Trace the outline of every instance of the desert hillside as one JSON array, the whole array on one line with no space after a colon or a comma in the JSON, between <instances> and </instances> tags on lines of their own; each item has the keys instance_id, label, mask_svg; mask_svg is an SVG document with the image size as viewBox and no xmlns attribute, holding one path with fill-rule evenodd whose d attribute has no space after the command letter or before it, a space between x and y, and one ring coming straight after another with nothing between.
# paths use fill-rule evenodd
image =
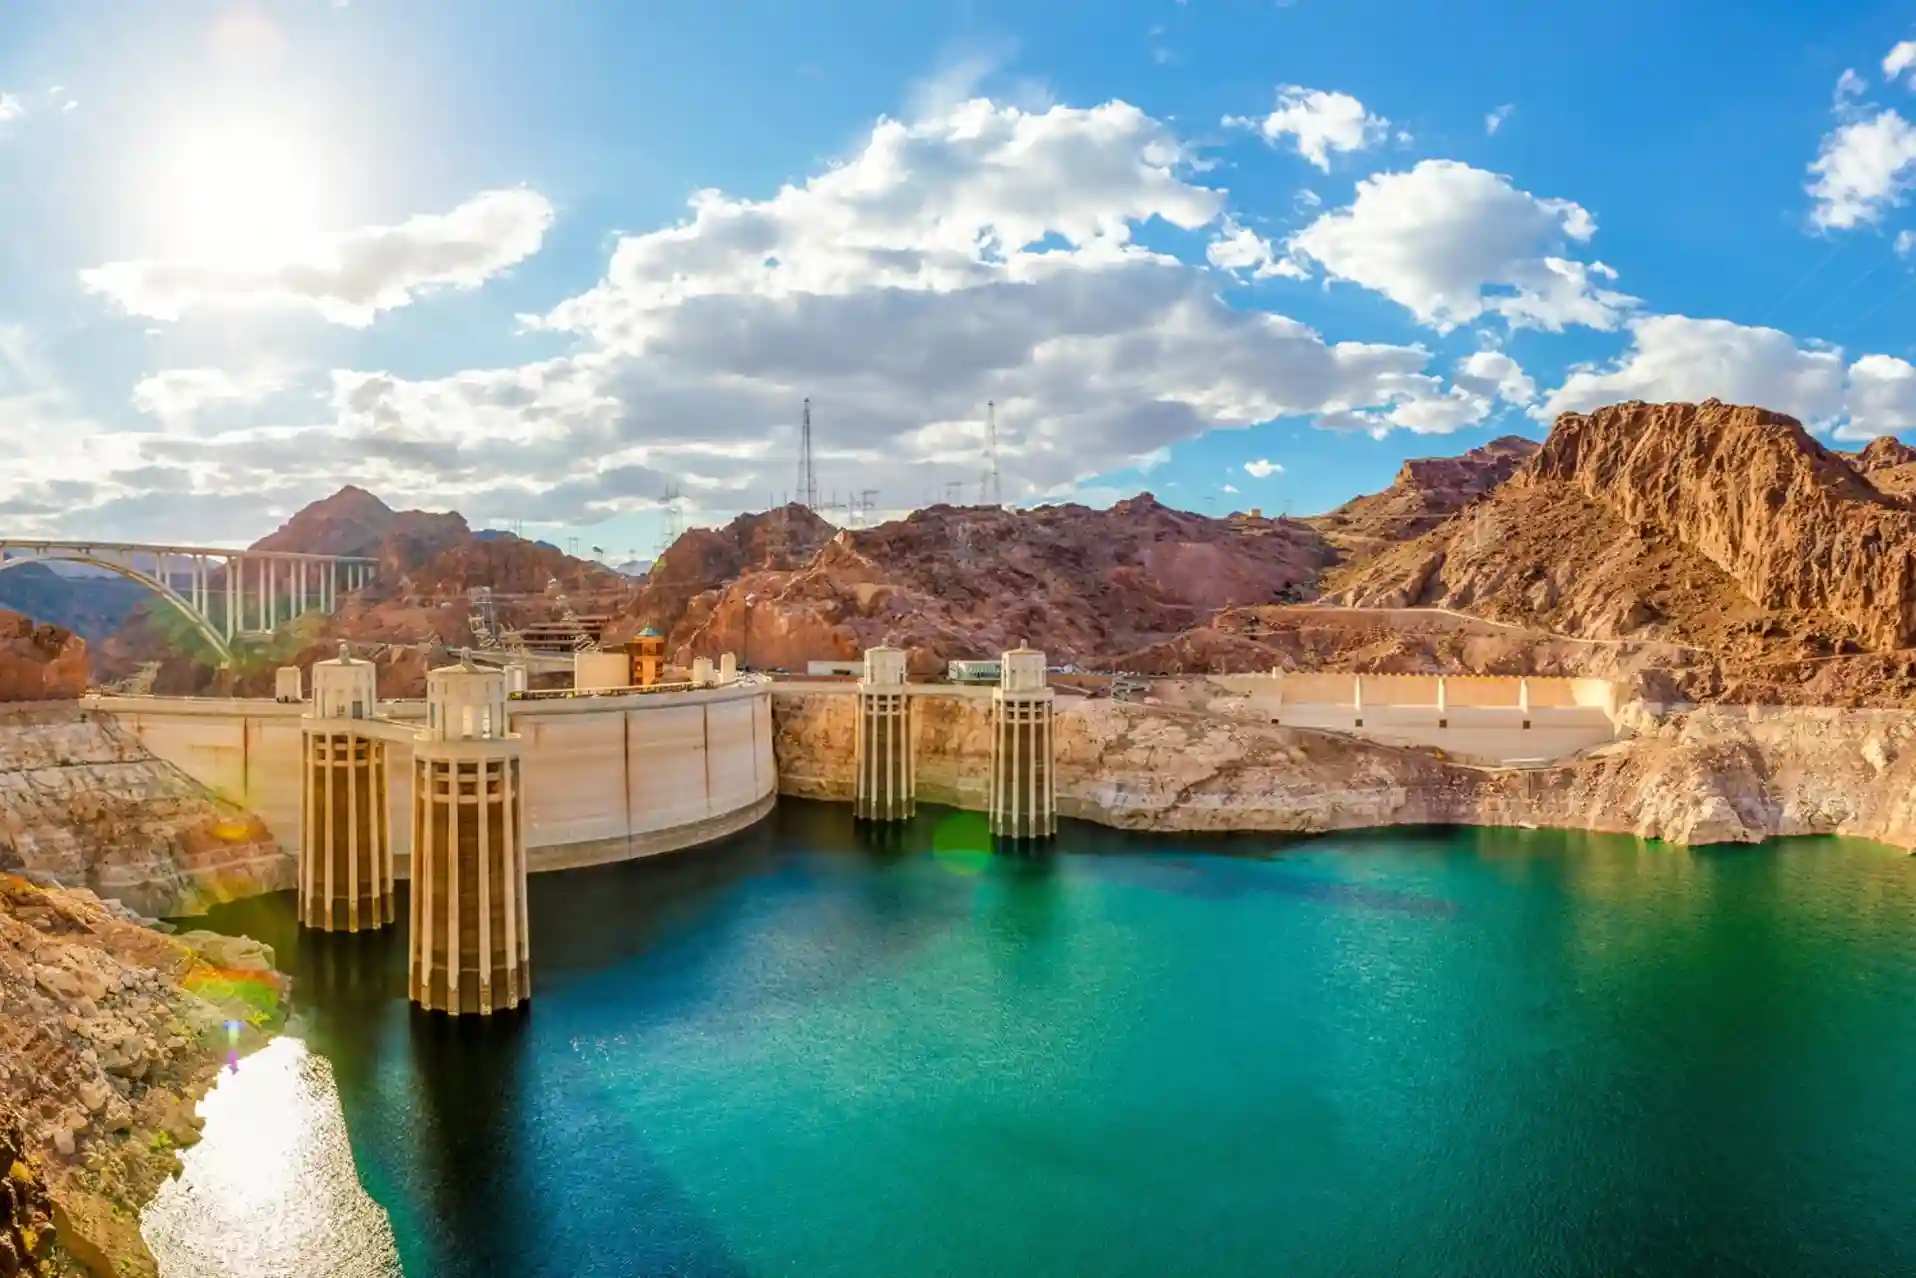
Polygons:
<instances>
[{"instance_id":1,"label":"desert hillside","mask_svg":"<svg viewBox=\"0 0 1916 1278\"><path fill-rule=\"evenodd\" d=\"M609 641L656 628L676 661L731 651L761 669L848 658L881 641L905 646L921 674L1027 640L1067 664L1155 673L1287 668L1589 672L1678 671L1684 696L1769 700L1916 701L1916 449L1888 437L1853 452L1833 452L1782 414L1712 401L1697 405L1626 403L1559 419L1543 444L1508 435L1453 456L1408 460L1389 487L1309 519L1207 518L1140 495L1101 511L1068 504L1019 510L938 505L873 528L841 530L796 504L682 534L639 582L541 543L469 528L459 514L399 511L353 486L297 512L259 548L371 555L382 576L330 617L289 627L250 668L222 676L189 655L162 608L142 607L93 651L96 674L159 660L158 692L268 691L271 663L324 656L342 639L392 647L380 657L387 695L410 695L437 651L471 642L466 590L489 585L500 621L511 626L572 612L612 614Z\"/></svg>"},{"instance_id":2,"label":"desert hillside","mask_svg":"<svg viewBox=\"0 0 1916 1278\"><path fill-rule=\"evenodd\" d=\"M849 658L880 641L906 647L917 670L931 673L949 659L990 656L1025 639L1061 661L1105 666L1132 649L1204 624L1222 608L1298 598L1334 556L1324 537L1299 521L1207 517L1165 507L1147 493L1099 511L1069 504L1022 510L937 505L872 529L839 531L807 561L788 567L759 566L693 602L668 630L670 650L688 657L734 650L753 665L794 667L814 658Z\"/></svg>"}]
</instances>

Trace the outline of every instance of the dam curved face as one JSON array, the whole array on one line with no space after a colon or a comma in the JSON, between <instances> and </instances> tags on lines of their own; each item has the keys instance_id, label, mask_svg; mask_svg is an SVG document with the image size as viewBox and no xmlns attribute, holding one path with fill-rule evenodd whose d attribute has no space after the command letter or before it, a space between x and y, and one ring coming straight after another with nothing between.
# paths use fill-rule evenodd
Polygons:
<instances>
[{"instance_id":1,"label":"dam curved face","mask_svg":"<svg viewBox=\"0 0 1916 1278\"><path fill-rule=\"evenodd\" d=\"M739 682L710 688L508 701L508 719L519 740L525 866L530 873L605 863L690 847L744 829L770 812L777 794L769 684ZM257 813L286 852L303 852L302 775L304 706L264 700L102 697L94 704L153 753L213 791ZM356 725L383 745L386 817L394 875L411 878L414 736L428 726L425 702L382 702L375 722Z\"/></svg>"}]
</instances>

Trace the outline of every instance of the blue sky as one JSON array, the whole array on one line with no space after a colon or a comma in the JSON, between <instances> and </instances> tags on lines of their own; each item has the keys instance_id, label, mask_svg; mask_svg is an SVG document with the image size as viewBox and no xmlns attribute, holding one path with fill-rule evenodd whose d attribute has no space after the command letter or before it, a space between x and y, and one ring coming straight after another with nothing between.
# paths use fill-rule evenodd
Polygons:
<instances>
[{"instance_id":1,"label":"blue sky","mask_svg":"<svg viewBox=\"0 0 1916 1278\"><path fill-rule=\"evenodd\" d=\"M1006 499L1107 501L1144 487L1190 509L1319 511L1386 482L1404 458L1459 451L1512 430L1540 437L1553 413L1628 398L1725 398L1792 411L1837 445L1916 427L1908 182L1916 179L1916 14L1889 4L1163 0L1060 4L743 1L712 5L433 0L7 0L0 53L0 532L243 543L343 482L533 535L649 555L671 490L686 523L716 522L792 490L798 401L814 398L820 487L896 513L979 477L982 404L997 399Z\"/></svg>"}]
</instances>

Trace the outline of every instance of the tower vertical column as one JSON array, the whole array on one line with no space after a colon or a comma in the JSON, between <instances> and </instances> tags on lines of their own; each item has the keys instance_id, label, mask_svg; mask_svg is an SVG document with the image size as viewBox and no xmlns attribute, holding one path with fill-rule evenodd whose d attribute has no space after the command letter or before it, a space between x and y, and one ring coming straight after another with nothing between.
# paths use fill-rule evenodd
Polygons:
<instances>
[{"instance_id":1,"label":"tower vertical column","mask_svg":"<svg viewBox=\"0 0 1916 1278\"><path fill-rule=\"evenodd\" d=\"M428 726L414 744L413 921L409 958L409 991L412 1001L427 1010L484 1015L517 1007L530 996L529 942L526 909L526 866L521 824L520 738L507 730L507 686L504 672L461 664L428 672Z\"/></svg>"},{"instance_id":2,"label":"tower vertical column","mask_svg":"<svg viewBox=\"0 0 1916 1278\"><path fill-rule=\"evenodd\" d=\"M311 670L312 698L303 726L299 919L303 926L324 931L360 931L381 928L394 920L394 887L389 824L384 817L386 752L384 740L367 732L367 721L376 717L376 668L372 662L351 659L343 644L338 658L314 663Z\"/></svg>"},{"instance_id":3,"label":"tower vertical column","mask_svg":"<svg viewBox=\"0 0 1916 1278\"><path fill-rule=\"evenodd\" d=\"M993 690L992 782L989 805L990 830L995 835L1016 839L1051 838L1056 832L1055 783L1052 734L1053 690L1048 686L1044 653L1023 646L1003 654L999 687Z\"/></svg>"},{"instance_id":4,"label":"tower vertical column","mask_svg":"<svg viewBox=\"0 0 1916 1278\"><path fill-rule=\"evenodd\" d=\"M896 647L881 646L866 650L865 671L857 692L855 818L879 821L909 820L915 813L915 761L911 738L910 700L906 683L906 652Z\"/></svg>"}]
</instances>

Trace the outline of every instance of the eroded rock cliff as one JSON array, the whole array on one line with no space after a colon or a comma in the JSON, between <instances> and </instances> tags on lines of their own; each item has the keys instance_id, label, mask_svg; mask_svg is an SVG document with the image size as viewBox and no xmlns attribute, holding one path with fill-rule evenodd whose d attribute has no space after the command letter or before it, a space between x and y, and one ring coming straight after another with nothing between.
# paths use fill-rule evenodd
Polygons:
<instances>
[{"instance_id":1,"label":"eroded rock cliff","mask_svg":"<svg viewBox=\"0 0 1916 1278\"><path fill-rule=\"evenodd\" d=\"M0 709L0 870L48 877L69 887L86 887L152 917L196 913L216 902L293 886L293 858L278 846L259 819L234 802L211 795L175 767L154 757L111 720L78 706Z\"/></svg>"},{"instance_id":2,"label":"eroded rock cliff","mask_svg":"<svg viewBox=\"0 0 1916 1278\"><path fill-rule=\"evenodd\" d=\"M88 667L85 641L75 634L58 626L36 623L21 614L0 610L0 702L28 702L77 698L86 691Z\"/></svg>"},{"instance_id":3,"label":"eroded rock cliff","mask_svg":"<svg viewBox=\"0 0 1916 1278\"><path fill-rule=\"evenodd\" d=\"M139 1233L139 1210L178 1165L177 1150L198 1140L200 1122L193 1109L228 1053L256 1047L281 1018L285 981L272 971L272 952L255 943L207 934L163 936L88 892L40 888L14 875L0 873L0 1115L17 1115L17 1130L0 1118L0 1152L11 1143L19 1150L0 1202L13 1213L12 1238L6 1237L7 1211L0 1211L0 1263L10 1245L17 1255L54 1256L55 1248L97 1275L144 1278L157 1272ZM54 1240L41 1223L50 1218Z\"/></svg>"},{"instance_id":4,"label":"eroded rock cliff","mask_svg":"<svg viewBox=\"0 0 1916 1278\"><path fill-rule=\"evenodd\" d=\"M1916 638L1916 514L1884 496L1851 466L1810 437L1794 419L1755 407L1726 405L1712 399L1699 405L1632 402L1558 418L1543 448L1516 483L1567 484L1634 527L1665 535L1718 566L1755 604L1772 609L1828 613L1852 626L1874 648L1904 647Z\"/></svg>"},{"instance_id":5,"label":"eroded rock cliff","mask_svg":"<svg viewBox=\"0 0 1916 1278\"><path fill-rule=\"evenodd\" d=\"M1454 457L1419 458L1405 462L1389 487L1377 493L1362 495L1325 514L1304 521L1324 533L1348 555L1363 556L1384 545L1410 540L1427 532L1509 478L1540 449L1538 443L1520 436L1504 436Z\"/></svg>"}]
</instances>

